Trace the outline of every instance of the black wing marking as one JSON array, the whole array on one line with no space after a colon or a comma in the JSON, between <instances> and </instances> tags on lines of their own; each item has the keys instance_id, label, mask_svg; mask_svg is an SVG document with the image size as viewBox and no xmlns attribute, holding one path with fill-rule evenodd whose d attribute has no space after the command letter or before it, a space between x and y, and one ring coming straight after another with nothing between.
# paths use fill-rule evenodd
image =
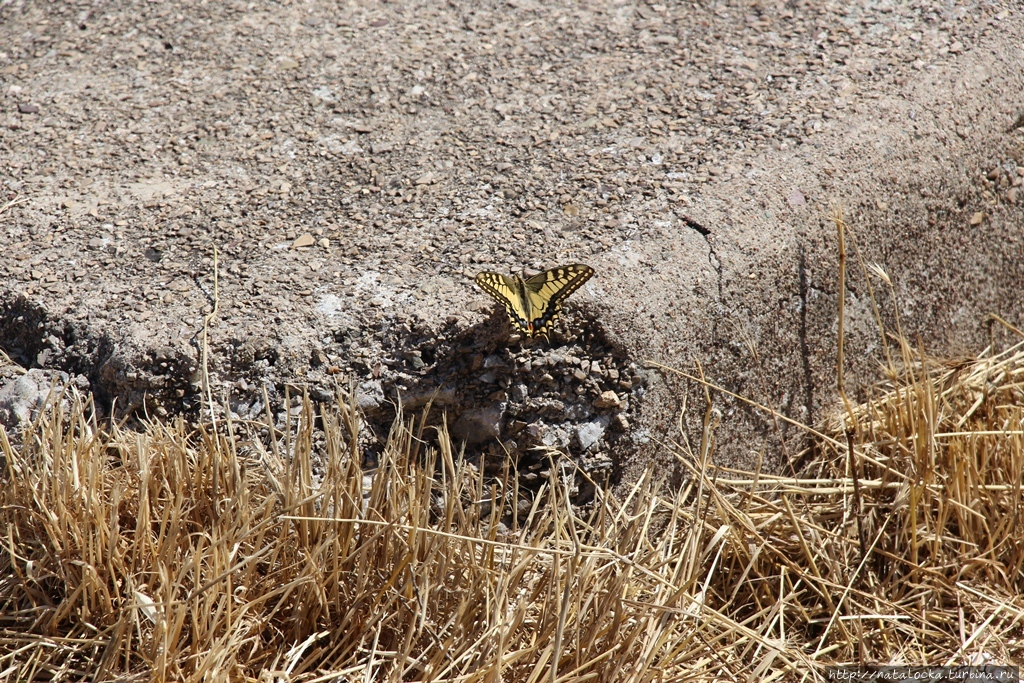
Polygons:
<instances>
[{"instance_id":1,"label":"black wing marking","mask_svg":"<svg viewBox=\"0 0 1024 683\"><path fill-rule=\"evenodd\" d=\"M516 276L509 276L492 272L481 272L475 278L476 284L493 298L504 306L512 323L530 337L545 336L552 323L560 313L562 301L582 286L595 273L591 267L581 264L574 264L550 269L524 280Z\"/></svg>"}]
</instances>

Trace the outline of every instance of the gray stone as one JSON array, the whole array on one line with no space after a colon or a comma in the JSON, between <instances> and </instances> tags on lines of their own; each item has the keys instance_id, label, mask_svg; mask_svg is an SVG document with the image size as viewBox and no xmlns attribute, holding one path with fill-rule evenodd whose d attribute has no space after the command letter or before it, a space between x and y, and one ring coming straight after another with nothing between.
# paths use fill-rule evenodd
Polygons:
<instances>
[{"instance_id":1,"label":"gray stone","mask_svg":"<svg viewBox=\"0 0 1024 683\"><path fill-rule=\"evenodd\" d=\"M602 420L595 420L582 425L577 428L577 435L581 448L586 451L590 449L599 442L605 433L606 425Z\"/></svg>"},{"instance_id":2,"label":"gray stone","mask_svg":"<svg viewBox=\"0 0 1024 683\"><path fill-rule=\"evenodd\" d=\"M484 360L483 367L488 369L495 368L501 368L506 367L505 361L498 355L493 354L488 356Z\"/></svg>"},{"instance_id":3,"label":"gray stone","mask_svg":"<svg viewBox=\"0 0 1024 683\"><path fill-rule=\"evenodd\" d=\"M0 422L9 433L17 433L33 420L44 406L52 390L55 396L59 396L63 388L69 381L69 377L66 373L39 369L32 369L4 384L0 389Z\"/></svg>"},{"instance_id":4,"label":"gray stone","mask_svg":"<svg viewBox=\"0 0 1024 683\"><path fill-rule=\"evenodd\" d=\"M565 419L577 423L582 422L590 418L594 412L590 405L583 403L571 403L566 406L564 414Z\"/></svg>"},{"instance_id":5,"label":"gray stone","mask_svg":"<svg viewBox=\"0 0 1024 683\"><path fill-rule=\"evenodd\" d=\"M565 429L555 426L547 426L541 436L541 443L546 446L555 448L566 449L570 441L570 435Z\"/></svg>"},{"instance_id":6,"label":"gray stone","mask_svg":"<svg viewBox=\"0 0 1024 683\"><path fill-rule=\"evenodd\" d=\"M517 383L509 388L509 396L512 401L519 402L525 401L528 397L528 390L525 384L521 383Z\"/></svg>"},{"instance_id":7,"label":"gray stone","mask_svg":"<svg viewBox=\"0 0 1024 683\"><path fill-rule=\"evenodd\" d=\"M452 426L452 433L457 441L464 441L468 444L477 444L489 442L499 438L501 433L501 427L505 403L496 403L484 408L472 409L464 411Z\"/></svg>"},{"instance_id":8,"label":"gray stone","mask_svg":"<svg viewBox=\"0 0 1024 683\"><path fill-rule=\"evenodd\" d=\"M385 399L383 389L381 383L376 380L369 380L360 383L357 392L357 404L362 411L367 412L372 412L380 408Z\"/></svg>"}]
</instances>

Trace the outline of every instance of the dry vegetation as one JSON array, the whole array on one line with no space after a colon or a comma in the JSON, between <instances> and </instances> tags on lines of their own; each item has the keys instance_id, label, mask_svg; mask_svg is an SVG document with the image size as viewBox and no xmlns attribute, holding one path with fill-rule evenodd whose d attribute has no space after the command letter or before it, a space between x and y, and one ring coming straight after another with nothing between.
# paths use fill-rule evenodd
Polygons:
<instances>
[{"instance_id":1,"label":"dry vegetation","mask_svg":"<svg viewBox=\"0 0 1024 683\"><path fill-rule=\"evenodd\" d=\"M558 466L527 512L519 506L514 473L491 482L458 456L443 427L425 429L412 418L398 418L376 473L362 472L356 442L360 419L348 394L317 414L309 403L290 428L248 441L253 425L153 425L142 433L96 424L87 399L54 400L15 446L1 429L0 446L6 463L0 495L0 680L171 680L552 681L815 680L832 664L887 663L927 664L1010 663L1023 660L1024 524L1019 513L1024 465L1024 344L953 365L930 360L901 342L889 361L889 380L869 403L850 405L819 431L800 478L727 471L713 466L715 416L710 391L701 443L666 445L693 470L688 486L669 493L652 471L619 500L602 490L590 510L573 509ZM315 478L310 466L314 427L326 433L326 475Z\"/></svg>"}]
</instances>

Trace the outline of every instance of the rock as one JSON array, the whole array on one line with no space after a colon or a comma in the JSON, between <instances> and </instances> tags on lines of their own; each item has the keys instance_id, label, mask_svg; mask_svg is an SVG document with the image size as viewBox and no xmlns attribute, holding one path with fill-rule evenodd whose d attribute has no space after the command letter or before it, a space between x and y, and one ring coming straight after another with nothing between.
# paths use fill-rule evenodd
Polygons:
<instances>
[{"instance_id":1,"label":"rock","mask_svg":"<svg viewBox=\"0 0 1024 683\"><path fill-rule=\"evenodd\" d=\"M577 428L577 435L581 448L586 451L590 449L599 442L604 435L606 427L600 420L595 420L582 425Z\"/></svg>"},{"instance_id":2,"label":"rock","mask_svg":"<svg viewBox=\"0 0 1024 683\"><path fill-rule=\"evenodd\" d=\"M39 108L37 105L28 103L22 103L18 105L18 111L23 114L36 114L39 112Z\"/></svg>"},{"instance_id":3,"label":"rock","mask_svg":"<svg viewBox=\"0 0 1024 683\"><path fill-rule=\"evenodd\" d=\"M369 380L359 384L356 396L356 401L359 408L365 412L373 412L380 408L385 399L383 389L379 380Z\"/></svg>"},{"instance_id":4,"label":"rock","mask_svg":"<svg viewBox=\"0 0 1024 683\"><path fill-rule=\"evenodd\" d=\"M566 403L558 399L552 398L537 398L530 402L535 410L546 417L562 421L566 416Z\"/></svg>"},{"instance_id":5,"label":"rock","mask_svg":"<svg viewBox=\"0 0 1024 683\"><path fill-rule=\"evenodd\" d=\"M541 436L541 443L548 447L564 449L569 445L570 440L568 432L560 427L548 426L543 432Z\"/></svg>"},{"instance_id":6,"label":"rock","mask_svg":"<svg viewBox=\"0 0 1024 683\"><path fill-rule=\"evenodd\" d=\"M34 419L45 405L52 390L58 396L69 380L67 373L38 369L32 369L0 386L0 423L10 434L17 434Z\"/></svg>"},{"instance_id":7,"label":"rock","mask_svg":"<svg viewBox=\"0 0 1024 683\"><path fill-rule=\"evenodd\" d=\"M986 216L984 212L977 212L972 215L969 222L970 226L975 227L981 224L984 220Z\"/></svg>"},{"instance_id":8,"label":"rock","mask_svg":"<svg viewBox=\"0 0 1024 683\"><path fill-rule=\"evenodd\" d=\"M313 246L316 242L316 241L312 235L308 233L306 233L296 238L292 245L292 248L301 248Z\"/></svg>"},{"instance_id":9,"label":"rock","mask_svg":"<svg viewBox=\"0 0 1024 683\"><path fill-rule=\"evenodd\" d=\"M330 248L330 240L325 237L320 239L316 244L325 250Z\"/></svg>"},{"instance_id":10,"label":"rock","mask_svg":"<svg viewBox=\"0 0 1024 683\"><path fill-rule=\"evenodd\" d=\"M309 388L310 398L314 401L321 403L334 403L336 397L334 393L330 388L315 384Z\"/></svg>"},{"instance_id":11,"label":"rock","mask_svg":"<svg viewBox=\"0 0 1024 683\"><path fill-rule=\"evenodd\" d=\"M593 403L594 407L600 409L605 409L616 408L620 406L621 402L617 394L614 391L608 390L601 393L599 397Z\"/></svg>"},{"instance_id":12,"label":"rock","mask_svg":"<svg viewBox=\"0 0 1024 683\"><path fill-rule=\"evenodd\" d=\"M525 384L519 383L510 387L509 392L509 396L512 401L519 402L525 401L528 397L528 389Z\"/></svg>"},{"instance_id":13,"label":"rock","mask_svg":"<svg viewBox=\"0 0 1024 683\"><path fill-rule=\"evenodd\" d=\"M623 413L619 413L612 419L611 426L615 431L624 432L628 430L630 426L630 423Z\"/></svg>"},{"instance_id":14,"label":"rock","mask_svg":"<svg viewBox=\"0 0 1024 683\"><path fill-rule=\"evenodd\" d=\"M484 408L472 409L464 411L452 426L452 434L458 441L464 441L469 445L489 442L499 438L501 433L501 423L504 412L504 403L496 403Z\"/></svg>"},{"instance_id":15,"label":"rock","mask_svg":"<svg viewBox=\"0 0 1024 683\"><path fill-rule=\"evenodd\" d=\"M493 354L486 357L483 362L483 366L485 369L500 368L506 367L506 364L502 358L498 355Z\"/></svg>"}]
</instances>

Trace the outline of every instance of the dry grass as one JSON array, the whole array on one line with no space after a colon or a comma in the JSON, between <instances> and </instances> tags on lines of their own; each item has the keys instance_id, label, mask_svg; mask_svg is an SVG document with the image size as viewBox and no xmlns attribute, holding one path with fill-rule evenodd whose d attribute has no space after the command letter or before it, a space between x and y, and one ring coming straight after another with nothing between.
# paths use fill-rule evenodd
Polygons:
<instances>
[{"instance_id":1,"label":"dry grass","mask_svg":"<svg viewBox=\"0 0 1024 683\"><path fill-rule=\"evenodd\" d=\"M518 510L515 475L489 482L457 456L445 432L399 418L374 476L361 472L356 444L359 419L349 395L317 416L308 403L292 428L261 441L245 442L230 421L214 429L155 424L143 433L98 427L87 400L54 401L15 448L0 429L0 451L7 461L0 492L0 680L547 681L816 680L828 664L876 662L930 665L1022 661L1024 526L1020 517L1024 407L1024 349L948 365L925 359L904 344L878 399L850 408L821 431L807 477L784 478L722 470L712 465L715 417L709 400L700 446L672 445L694 474L685 490L668 494L653 473L641 479L621 501L602 490L585 518L570 506L564 482L555 478L542 488L528 514ZM316 480L310 468L314 423L326 432L327 473Z\"/></svg>"},{"instance_id":2,"label":"dry grass","mask_svg":"<svg viewBox=\"0 0 1024 683\"><path fill-rule=\"evenodd\" d=\"M1024 521L1021 517L1024 431L1024 342L1001 353L953 363L923 357L906 344L899 344L899 363L878 391L879 398L838 412L819 432L817 444L800 477L774 477L712 468L703 476L709 505L705 533L726 529L717 573L706 603L757 631L766 641L773 637L781 655L794 650L813 663L943 665L1014 663L1024 661Z\"/></svg>"},{"instance_id":3,"label":"dry grass","mask_svg":"<svg viewBox=\"0 0 1024 683\"><path fill-rule=\"evenodd\" d=\"M366 485L354 448L358 417L346 399L321 416L330 460L326 474L316 486L309 466L313 415L309 405L295 430L255 457L242 461L231 437L155 424L145 433L102 431L87 418L88 404L78 400L68 415L57 406L40 416L23 448L1 441L9 466L1 494L5 552L0 563L0 676L61 680L82 677L104 680L139 671L158 680L265 679L313 680L330 672L344 680L653 680L705 658L711 671L723 666L704 642L710 633L686 584L702 570L698 561L688 568L676 560L679 542L672 533L654 533L656 517L667 517L673 530L682 518L654 494L658 483L645 479L624 505L605 496L588 520L576 518L558 481L543 489L517 534L499 536L498 515L513 509L515 482L485 483L470 467L456 460L444 430L438 430L438 447L421 451L412 423L397 423L372 484Z\"/></svg>"}]
</instances>

